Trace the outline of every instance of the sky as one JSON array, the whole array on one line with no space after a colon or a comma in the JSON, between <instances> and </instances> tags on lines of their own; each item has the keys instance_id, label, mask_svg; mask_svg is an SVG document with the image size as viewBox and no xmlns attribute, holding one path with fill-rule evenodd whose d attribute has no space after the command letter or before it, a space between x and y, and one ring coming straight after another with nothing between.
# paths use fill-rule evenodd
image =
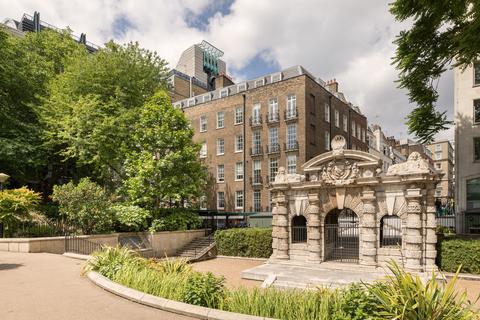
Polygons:
<instances>
[{"instance_id":1,"label":"sky","mask_svg":"<svg viewBox=\"0 0 480 320\"><path fill-rule=\"evenodd\" d=\"M397 72L391 62L395 49L393 41L398 33L409 25L397 23L388 11L388 1L374 0L365 1L351 0L336 1L326 0L154 0L68 0L0 0L0 21L6 18L20 19L23 14L38 11L42 20L61 28L70 27L75 34L86 33L88 41L100 45L112 39L120 43L138 41L142 47L154 50L174 68L182 51L192 45L205 39L223 51L228 73L237 81L249 79L300 64L317 77L327 80L335 78L339 84L339 90L366 115L369 124L379 124L387 135L402 138L409 137L405 121L406 116L414 106L410 104L405 90L397 89ZM439 82L439 110L446 111L450 120L453 115L453 72L448 70ZM436 139L453 139L453 127L437 135Z\"/></svg>"}]
</instances>

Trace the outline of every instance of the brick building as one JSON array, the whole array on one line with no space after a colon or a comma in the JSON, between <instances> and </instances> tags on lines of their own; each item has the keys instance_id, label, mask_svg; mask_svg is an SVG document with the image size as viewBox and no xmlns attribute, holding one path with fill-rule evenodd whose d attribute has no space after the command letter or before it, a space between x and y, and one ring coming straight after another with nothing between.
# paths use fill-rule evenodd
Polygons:
<instances>
[{"instance_id":1,"label":"brick building","mask_svg":"<svg viewBox=\"0 0 480 320\"><path fill-rule=\"evenodd\" d=\"M172 98L175 107L182 108L190 120L195 131L194 139L202 145L200 157L206 162L212 179L201 208L229 212L269 212L271 200L269 189L279 167L285 167L288 173L296 173L305 162L317 155L329 150L331 138L337 135L343 135L347 141L349 148L368 151L366 140L367 121L358 108L347 102L342 93L338 91L338 83L334 80L326 83L312 75L301 66L297 66L236 84L222 72L207 74L204 92L189 83L200 81L200 75L186 75L182 79L175 70L172 74ZM180 101L177 97L187 94L186 81L190 92L195 90L195 94ZM190 60L194 63L205 60L198 57ZM174 83L181 83L183 88L177 88ZM198 70L199 68L190 66L190 70ZM188 72L188 65L182 70Z\"/></svg>"}]
</instances>

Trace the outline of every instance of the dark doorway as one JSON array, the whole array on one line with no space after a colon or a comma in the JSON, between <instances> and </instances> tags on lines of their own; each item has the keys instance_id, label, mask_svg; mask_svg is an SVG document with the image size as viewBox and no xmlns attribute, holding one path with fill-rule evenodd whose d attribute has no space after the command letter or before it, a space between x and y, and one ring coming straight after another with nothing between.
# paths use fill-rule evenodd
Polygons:
<instances>
[{"instance_id":1,"label":"dark doorway","mask_svg":"<svg viewBox=\"0 0 480 320\"><path fill-rule=\"evenodd\" d=\"M359 257L359 220L357 215L352 209L345 209L341 210L337 209L332 209L327 215L325 219L324 229L325 247L325 261L334 261L341 262L358 263Z\"/></svg>"},{"instance_id":2,"label":"dark doorway","mask_svg":"<svg viewBox=\"0 0 480 320\"><path fill-rule=\"evenodd\" d=\"M300 215L301 216L297 216L293 217L291 225L291 239L292 243L303 243L307 242L307 232L306 219L304 216Z\"/></svg>"}]
</instances>

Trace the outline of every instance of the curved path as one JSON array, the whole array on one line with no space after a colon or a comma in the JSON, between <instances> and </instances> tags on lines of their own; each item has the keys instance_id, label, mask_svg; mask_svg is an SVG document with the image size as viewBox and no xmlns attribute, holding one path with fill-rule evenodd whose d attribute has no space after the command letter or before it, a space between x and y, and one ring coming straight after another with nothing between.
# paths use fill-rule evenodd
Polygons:
<instances>
[{"instance_id":1,"label":"curved path","mask_svg":"<svg viewBox=\"0 0 480 320\"><path fill-rule=\"evenodd\" d=\"M143 319L160 319L164 320L177 319L193 319L144 306L113 295L92 284L88 279L80 275L81 268L84 262L58 255L42 253L22 253L0 252L0 316L2 320L46 319L50 320L109 319L126 319L130 320Z\"/></svg>"}]
</instances>

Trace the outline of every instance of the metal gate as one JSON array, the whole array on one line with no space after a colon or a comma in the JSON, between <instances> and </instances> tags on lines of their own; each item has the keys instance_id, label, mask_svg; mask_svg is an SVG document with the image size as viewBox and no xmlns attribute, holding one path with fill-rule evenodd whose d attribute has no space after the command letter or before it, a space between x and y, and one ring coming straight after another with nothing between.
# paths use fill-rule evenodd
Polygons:
<instances>
[{"instance_id":1,"label":"metal gate","mask_svg":"<svg viewBox=\"0 0 480 320\"><path fill-rule=\"evenodd\" d=\"M355 212L349 209L338 210L338 209L334 209L328 213L325 219L324 231L325 245L325 261L330 261L358 263L359 258L359 224L358 217Z\"/></svg>"}]
</instances>

